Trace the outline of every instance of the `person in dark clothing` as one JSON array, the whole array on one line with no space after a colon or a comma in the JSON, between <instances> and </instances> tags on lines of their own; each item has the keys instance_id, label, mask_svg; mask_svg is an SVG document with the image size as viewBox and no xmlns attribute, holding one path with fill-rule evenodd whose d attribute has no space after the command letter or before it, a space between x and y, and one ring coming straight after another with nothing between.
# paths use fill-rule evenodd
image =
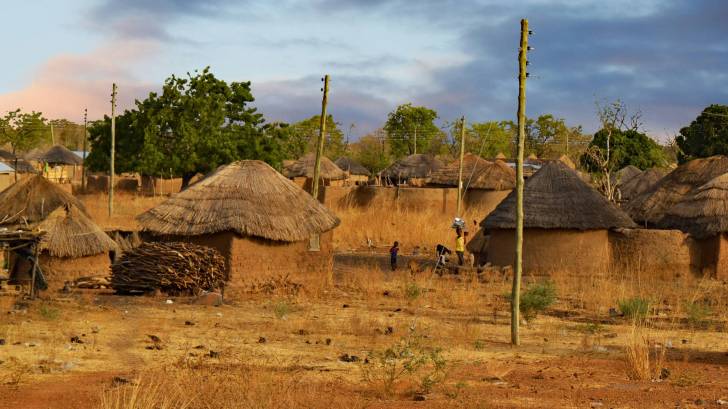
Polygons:
<instances>
[{"instance_id":1,"label":"person in dark clothing","mask_svg":"<svg viewBox=\"0 0 728 409\"><path fill-rule=\"evenodd\" d=\"M391 268L394 272L397 268L397 260L399 248L399 244L396 240L393 245L390 249L390 258Z\"/></svg>"}]
</instances>

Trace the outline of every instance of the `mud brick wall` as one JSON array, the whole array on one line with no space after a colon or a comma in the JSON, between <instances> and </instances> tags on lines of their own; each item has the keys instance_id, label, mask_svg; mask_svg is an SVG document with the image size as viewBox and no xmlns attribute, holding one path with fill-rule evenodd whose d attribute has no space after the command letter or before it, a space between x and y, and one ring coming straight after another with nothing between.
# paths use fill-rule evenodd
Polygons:
<instances>
[{"instance_id":1,"label":"mud brick wall","mask_svg":"<svg viewBox=\"0 0 728 409\"><path fill-rule=\"evenodd\" d=\"M626 272L631 274L642 273L669 279L685 278L701 272L701 256L698 248L693 248L696 244L688 235L678 230L632 229L623 229L608 233L612 250L613 268L614 272Z\"/></svg>"},{"instance_id":2,"label":"mud brick wall","mask_svg":"<svg viewBox=\"0 0 728 409\"><path fill-rule=\"evenodd\" d=\"M75 258L66 258L52 257L46 253L42 253L39 258L41 269L48 284L48 291L56 291L63 288L66 281L73 281L81 277L90 276L110 276L110 271L111 261L109 255L104 253L98 255Z\"/></svg>"}]
</instances>

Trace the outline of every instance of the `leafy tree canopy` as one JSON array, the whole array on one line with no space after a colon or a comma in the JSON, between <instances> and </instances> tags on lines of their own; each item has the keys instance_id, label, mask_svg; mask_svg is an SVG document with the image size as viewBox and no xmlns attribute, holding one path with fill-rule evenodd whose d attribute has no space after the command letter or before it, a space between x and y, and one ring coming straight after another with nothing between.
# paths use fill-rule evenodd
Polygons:
<instances>
[{"instance_id":1,"label":"leafy tree canopy","mask_svg":"<svg viewBox=\"0 0 728 409\"><path fill-rule=\"evenodd\" d=\"M136 108L126 112L116 119L116 171L136 171L146 175L168 175L182 177L184 184L197 173L205 173L234 160L251 158L262 159L279 168L282 160L281 141L289 136L286 127L278 125L263 126L263 117L253 108L247 105L254 100L249 82L226 82L215 77L207 67L201 72L196 71L185 78L172 76L166 80L161 94L152 92L144 101L136 101ZM89 167L94 170L109 170L110 119L106 117L92 126L89 132L92 148L88 161Z\"/></svg>"},{"instance_id":2,"label":"leafy tree canopy","mask_svg":"<svg viewBox=\"0 0 728 409\"><path fill-rule=\"evenodd\" d=\"M724 105L713 104L703 110L701 114L688 126L681 129L676 141L679 150L677 155L679 163L683 163L696 158L713 156L719 154L728 155L728 106Z\"/></svg>"},{"instance_id":3,"label":"leafy tree canopy","mask_svg":"<svg viewBox=\"0 0 728 409\"><path fill-rule=\"evenodd\" d=\"M511 122L505 121L472 122L467 128L466 139L466 150L480 155L485 158L492 158L501 153L507 156L511 156L515 138L515 133Z\"/></svg>"},{"instance_id":4,"label":"leafy tree canopy","mask_svg":"<svg viewBox=\"0 0 728 409\"><path fill-rule=\"evenodd\" d=\"M9 145L13 154L16 154L33 149L39 146L43 140L44 136L48 134L48 128L45 117L43 118L42 113L33 111L29 113L22 112L18 109L16 110L7 112L5 116L0 117L0 145Z\"/></svg>"},{"instance_id":5,"label":"leafy tree canopy","mask_svg":"<svg viewBox=\"0 0 728 409\"><path fill-rule=\"evenodd\" d=\"M666 161L663 148L652 139L645 134L633 129L623 130L616 129L611 132L609 162L608 169L620 169L628 165L632 165L644 170L653 167L661 167L666 165ZM598 148L599 150L606 151L607 145L607 131L603 129L595 134L589 148ZM601 168L595 164L593 159L585 154L582 158L582 164L591 171L599 172Z\"/></svg>"},{"instance_id":6,"label":"leafy tree canopy","mask_svg":"<svg viewBox=\"0 0 728 409\"><path fill-rule=\"evenodd\" d=\"M410 102L399 106L393 111L388 114L388 118L384 126L391 149L392 157L397 158L415 153L426 153L431 146L438 151L444 139L444 133L433 123L437 118L437 112L424 106L413 106Z\"/></svg>"},{"instance_id":7,"label":"leafy tree canopy","mask_svg":"<svg viewBox=\"0 0 728 409\"><path fill-rule=\"evenodd\" d=\"M316 115L309 118L291 125L290 130L289 137L284 150L287 159L297 159L307 153L316 151L318 139L320 131L320 115ZM328 114L326 120L326 131L324 149L324 155L333 160L343 155L345 150L344 141L344 135L339 126L340 124L335 121L332 115Z\"/></svg>"},{"instance_id":8,"label":"leafy tree canopy","mask_svg":"<svg viewBox=\"0 0 728 409\"><path fill-rule=\"evenodd\" d=\"M389 144L381 132L377 132L360 137L359 140L351 144L350 151L352 158L374 173L379 172L391 164Z\"/></svg>"}]
</instances>

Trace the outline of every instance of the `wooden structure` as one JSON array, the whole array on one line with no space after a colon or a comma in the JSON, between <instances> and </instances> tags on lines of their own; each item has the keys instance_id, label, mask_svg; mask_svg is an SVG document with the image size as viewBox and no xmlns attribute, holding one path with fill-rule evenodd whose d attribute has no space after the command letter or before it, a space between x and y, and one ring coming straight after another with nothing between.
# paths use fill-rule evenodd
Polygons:
<instances>
[{"instance_id":1,"label":"wooden structure","mask_svg":"<svg viewBox=\"0 0 728 409\"><path fill-rule=\"evenodd\" d=\"M22 229L10 229L4 228L0 230L0 251L8 256L9 283L23 286L27 286L31 297L36 295L37 290L45 289L47 285L45 278L39 263L39 244L44 233L38 230Z\"/></svg>"}]
</instances>

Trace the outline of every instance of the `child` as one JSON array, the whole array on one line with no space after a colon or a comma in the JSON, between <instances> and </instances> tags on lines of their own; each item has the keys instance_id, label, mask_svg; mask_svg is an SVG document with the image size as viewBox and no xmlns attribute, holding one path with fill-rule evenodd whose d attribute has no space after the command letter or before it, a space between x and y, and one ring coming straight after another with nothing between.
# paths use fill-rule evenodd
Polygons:
<instances>
[{"instance_id":1,"label":"child","mask_svg":"<svg viewBox=\"0 0 728 409\"><path fill-rule=\"evenodd\" d=\"M390 259L391 267L392 271L395 271L397 267L397 257L399 249L399 245L398 241L395 241L393 245L390 249Z\"/></svg>"},{"instance_id":2,"label":"child","mask_svg":"<svg viewBox=\"0 0 728 409\"><path fill-rule=\"evenodd\" d=\"M456 230L456 236L457 234L456 241L455 249L458 259L458 264L463 267L464 263L464 259L465 243L463 232L459 226Z\"/></svg>"}]
</instances>

